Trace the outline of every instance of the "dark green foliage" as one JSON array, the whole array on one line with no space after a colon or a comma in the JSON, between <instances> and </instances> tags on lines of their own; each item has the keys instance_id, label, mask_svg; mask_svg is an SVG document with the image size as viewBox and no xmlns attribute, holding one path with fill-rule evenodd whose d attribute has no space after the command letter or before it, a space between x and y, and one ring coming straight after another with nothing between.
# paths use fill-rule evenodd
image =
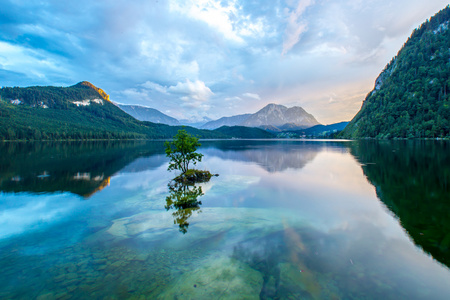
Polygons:
<instances>
[{"instance_id":1,"label":"dark green foliage","mask_svg":"<svg viewBox=\"0 0 450 300\"><path fill-rule=\"evenodd\" d=\"M368 94L359 112L340 135L345 138L427 138L450 137L450 8L447 7L416 29L395 58L387 65L376 81L375 89Z\"/></svg>"},{"instance_id":2,"label":"dark green foliage","mask_svg":"<svg viewBox=\"0 0 450 300\"><path fill-rule=\"evenodd\" d=\"M188 134L185 130L179 130L177 134L174 137L173 141L165 143L166 151L165 149L166 154L170 159L168 170L180 170L184 174L189 170L189 166L191 163L194 165L198 162L200 162L203 156L202 154L195 152L201 144L198 142L198 138Z\"/></svg>"},{"instance_id":3,"label":"dark green foliage","mask_svg":"<svg viewBox=\"0 0 450 300\"><path fill-rule=\"evenodd\" d=\"M223 126L219 128L212 131L215 132L222 134L226 136L237 138L244 138L242 139L248 138L250 139L255 138L264 139L269 138L273 138L276 136L275 135L262 129L249 127L239 126Z\"/></svg>"},{"instance_id":4,"label":"dark green foliage","mask_svg":"<svg viewBox=\"0 0 450 300\"><path fill-rule=\"evenodd\" d=\"M293 131L287 131L276 135L281 138L287 137L294 138L304 137L309 138L334 138L347 126L349 122L342 122L328 125L323 125L319 124L306 129Z\"/></svg>"}]
</instances>

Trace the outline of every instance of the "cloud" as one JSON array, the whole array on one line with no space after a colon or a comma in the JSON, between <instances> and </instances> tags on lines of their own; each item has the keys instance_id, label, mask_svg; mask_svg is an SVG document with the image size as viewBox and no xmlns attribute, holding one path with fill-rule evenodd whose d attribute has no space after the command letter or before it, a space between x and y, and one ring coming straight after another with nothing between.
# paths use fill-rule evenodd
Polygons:
<instances>
[{"instance_id":1,"label":"cloud","mask_svg":"<svg viewBox=\"0 0 450 300\"><path fill-rule=\"evenodd\" d=\"M150 99L150 96L148 91L144 89L142 89L131 88L123 91L120 93L129 101L133 101L144 102Z\"/></svg>"},{"instance_id":2,"label":"cloud","mask_svg":"<svg viewBox=\"0 0 450 300\"><path fill-rule=\"evenodd\" d=\"M167 92L167 87L150 81L148 81L141 85L141 86L147 89L153 90L158 92L161 93L166 94Z\"/></svg>"},{"instance_id":3,"label":"cloud","mask_svg":"<svg viewBox=\"0 0 450 300\"><path fill-rule=\"evenodd\" d=\"M241 101L242 99L242 98L235 96L233 97L227 97L223 100L228 101Z\"/></svg>"},{"instance_id":4,"label":"cloud","mask_svg":"<svg viewBox=\"0 0 450 300\"><path fill-rule=\"evenodd\" d=\"M55 78L64 76L63 74L66 70L65 60L62 60L44 51L37 49L32 49L22 46L0 41L0 68L5 71L17 73L17 71L25 71L26 77L39 79L43 82L48 82L50 81L49 77L55 80ZM66 74L66 76L70 76L72 74ZM32 83L34 80L30 80Z\"/></svg>"},{"instance_id":5,"label":"cloud","mask_svg":"<svg viewBox=\"0 0 450 300\"><path fill-rule=\"evenodd\" d=\"M356 102L365 98L351 98L351 93L363 94L369 92L377 75L397 52L415 27L447 5L448 1L398 0L337 0L322 2L311 0L258 1L236 0L191 0L143 1L110 0L98 1L79 0L75 1L5 1L0 10L0 80L2 85L15 86L40 85L71 85L83 80L88 80L105 90L115 102L144 105L186 117L202 113L218 117L259 110L266 102L299 105L326 120L348 119L348 113L343 114L343 110L325 110L329 105L329 95L342 85L347 91L340 90L331 104L335 106L346 101L353 107L360 107Z\"/></svg>"},{"instance_id":6,"label":"cloud","mask_svg":"<svg viewBox=\"0 0 450 300\"><path fill-rule=\"evenodd\" d=\"M120 96L123 100L122 101L114 100L115 102L137 104L157 109L161 111L171 111L172 115L178 118L186 118L194 116L201 117L198 112L205 113L210 109L211 105L208 101L214 94L211 90L203 81L198 80L192 81L187 79L183 82L178 82L175 84L166 86L152 81L148 81L136 85L135 87L126 89L120 92Z\"/></svg>"},{"instance_id":7,"label":"cloud","mask_svg":"<svg viewBox=\"0 0 450 300\"><path fill-rule=\"evenodd\" d=\"M261 98L258 94L250 93L245 93L243 94L242 95L242 96L254 99L256 100L260 100Z\"/></svg>"},{"instance_id":8,"label":"cloud","mask_svg":"<svg viewBox=\"0 0 450 300\"><path fill-rule=\"evenodd\" d=\"M205 84L205 83L199 80L192 82L188 79L184 82L178 82L177 85L169 87L168 90L171 93L185 95L180 98L185 101L191 100L203 102L207 101L214 94Z\"/></svg>"},{"instance_id":9,"label":"cloud","mask_svg":"<svg viewBox=\"0 0 450 300\"><path fill-rule=\"evenodd\" d=\"M286 7L285 12L287 15L287 26L285 32L285 38L284 36L282 55L284 55L298 43L300 39L301 34L307 30L307 22L304 20L300 20L307 7L314 4L314 0L299 0L295 10L290 10Z\"/></svg>"},{"instance_id":10,"label":"cloud","mask_svg":"<svg viewBox=\"0 0 450 300\"><path fill-rule=\"evenodd\" d=\"M270 32L267 20L261 17L252 19L251 14L244 14L242 1L234 0L225 1L219 0L198 0L196 1L172 1L170 5L171 10L184 15L191 19L199 21L204 23L227 40L240 45L246 45L248 38L263 37Z\"/></svg>"},{"instance_id":11,"label":"cloud","mask_svg":"<svg viewBox=\"0 0 450 300\"><path fill-rule=\"evenodd\" d=\"M226 38L235 42L241 43L245 42L234 29L232 19L237 13L237 9L234 5L234 1L222 2L224 1L204 0L192 1L173 2L171 4L171 8L174 10L187 15L191 18L204 22L209 26L213 28L220 33Z\"/></svg>"}]
</instances>

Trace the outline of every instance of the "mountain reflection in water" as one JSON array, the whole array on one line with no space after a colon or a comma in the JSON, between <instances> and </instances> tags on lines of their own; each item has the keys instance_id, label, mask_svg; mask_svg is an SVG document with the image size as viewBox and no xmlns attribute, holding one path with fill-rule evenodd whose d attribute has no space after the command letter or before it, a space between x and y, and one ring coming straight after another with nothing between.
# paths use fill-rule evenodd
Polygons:
<instances>
[{"instance_id":1,"label":"mountain reflection in water","mask_svg":"<svg viewBox=\"0 0 450 300\"><path fill-rule=\"evenodd\" d=\"M88 198L110 184L110 177L126 167L128 171L134 171L132 162L141 157L153 156L158 166L166 161L162 142L147 143L142 141L123 142L119 141L98 141L94 142L54 142L0 143L0 191L11 193L25 192L36 193L70 192ZM156 163L139 161L140 169L144 165L147 169Z\"/></svg>"},{"instance_id":2,"label":"mountain reflection in water","mask_svg":"<svg viewBox=\"0 0 450 300\"><path fill-rule=\"evenodd\" d=\"M0 287L0 299L20 299L149 298L153 299L200 298L285 299L447 299L450 294L449 247L449 173L449 144L442 142L306 141L294 140L234 141L203 141L199 151L205 155L198 167L220 175L209 182L194 186L166 185L175 174L168 172L163 142L8 143L0 144L0 277L4 279ZM79 196L92 196L88 202Z\"/></svg>"},{"instance_id":3,"label":"mountain reflection in water","mask_svg":"<svg viewBox=\"0 0 450 300\"><path fill-rule=\"evenodd\" d=\"M317 154L329 148L346 152L346 148L344 147L342 142L299 141L292 143L289 141L278 140L270 141L254 141L244 140L242 141L221 141L207 142L203 143L203 147L208 149L208 154L212 156L216 156L222 159L226 159L256 163L269 172L280 172L290 168L293 169L300 169L304 167L315 158Z\"/></svg>"},{"instance_id":4,"label":"mountain reflection in water","mask_svg":"<svg viewBox=\"0 0 450 300\"><path fill-rule=\"evenodd\" d=\"M158 168L169 160L165 156L163 142L129 141L91 141L89 142L38 142L16 143L0 143L0 191L11 193L27 192L32 193L70 192L88 198L109 185L111 176L119 172L138 172ZM216 156L220 158L256 163L269 172L280 172L289 168L300 169L315 158L316 154L331 146L346 152L341 143L304 142L291 144L281 141L241 141L202 141L201 151L205 151L209 156Z\"/></svg>"}]
</instances>

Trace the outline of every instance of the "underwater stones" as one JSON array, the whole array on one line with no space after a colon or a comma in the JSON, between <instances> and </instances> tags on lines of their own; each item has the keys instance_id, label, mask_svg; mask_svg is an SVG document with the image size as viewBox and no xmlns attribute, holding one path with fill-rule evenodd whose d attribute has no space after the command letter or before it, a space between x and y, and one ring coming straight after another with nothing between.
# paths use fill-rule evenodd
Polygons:
<instances>
[{"instance_id":1,"label":"underwater stones","mask_svg":"<svg viewBox=\"0 0 450 300\"><path fill-rule=\"evenodd\" d=\"M77 289L77 286L75 285L71 285L73 286L69 286L66 288L69 293L71 293Z\"/></svg>"},{"instance_id":2,"label":"underwater stones","mask_svg":"<svg viewBox=\"0 0 450 300\"><path fill-rule=\"evenodd\" d=\"M134 260L139 261L146 261L149 255L148 253L139 253L141 254L137 254L135 258L134 259Z\"/></svg>"},{"instance_id":3,"label":"underwater stones","mask_svg":"<svg viewBox=\"0 0 450 300\"><path fill-rule=\"evenodd\" d=\"M131 261L135 260L136 256L136 255L137 254L128 252L126 253L122 256L122 259L127 261Z\"/></svg>"},{"instance_id":4,"label":"underwater stones","mask_svg":"<svg viewBox=\"0 0 450 300\"><path fill-rule=\"evenodd\" d=\"M133 237L143 237L146 239L152 238L159 239L163 233L159 234L158 235L158 231L164 230L171 227L173 222L171 216L165 212L146 212L142 213L136 214L129 217L113 220L113 224L105 231L117 238L122 239ZM152 235L142 235L147 231L152 231ZM137 235L141 234L141 236Z\"/></svg>"},{"instance_id":5,"label":"underwater stones","mask_svg":"<svg viewBox=\"0 0 450 300\"><path fill-rule=\"evenodd\" d=\"M103 270L107 267L106 263L105 265L101 265L97 267L97 271L98 269L99 271Z\"/></svg>"},{"instance_id":6,"label":"underwater stones","mask_svg":"<svg viewBox=\"0 0 450 300\"><path fill-rule=\"evenodd\" d=\"M117 260L119 261L115 261L115 262L110 264L110 267L117 268L126 267L124 266L128 265L128 262L121 260Z\"/></svg>"},{"instance_id":7,"label":"underwater stones","mask_svg":"<svg viewBox=\"0 0 450 300\"><path fill-rule=\"evenodd\" d=\"M164 291L157 299L206 299L222 298L245 299L259 299L259 295L263 284L263 278L261 274L247 265L237 260L226 257L215 257L209 259L205 262L200 267L193 271L185 273L181 276Z\"/></svg>"},{"instance_id":8,"label":"underwater stones","mask_svg":"<svg viewBox=\"0 0 450 300\"><path fill-rule=\"evenodd\" d=\"M64 281L66 276L67 275L64 274L57 276L53 278L53 281L56 283Z\"/></svg>"},{"instance_id":9,"label":"underwater stones","mask_svg":"<svg viewBox=\"0 0 450 300\"><path fill-rule=\"evenodd\" d=\"M264 285L263 291L264 295L268 296L268 297L272 298L276 295L277 291L277 284L276 279L272 276L270 276L266 283Z\"/></svg>"},{"instance_id":10,"label":"underwater stones","mask_svg":"<svg viewBox=\"0 0 450 300\"><path fill-rule=\"evenodd\" d=\"M293 299L343 299L336 285L334 280L327 276L308 269L304 266L300 269L300 263L279 263L280 277L277 295L282 298Z\"/></svg>"},{"instance_id":11,"label":"underwater stones","mask_svg":"<svg viewBox=\"0 0 450 300\"><path fill-rule=\"evenodd\" d=\"M121 237L126 238L128 237L126 228L125 226L128 221L129 220L123 219L117 219L119 220L114 220L112 225L111 226L107 231L109 233L117 237Z\"/></svg>"},{"instance_id":12,"label":"underwater stones","mask_svg":"<svg viewBox=\"0 0 450 300\"><path fill-rule=\"evenodd\" d=\"M97 265L102 265L107 263L107 260L103 258L98 258L100 259L95 259L91 261L92 264Z\"/></svg>"},{"instance_id":13,"label":"underwater stones","mask_svg":"<svg viewBox=\"0 0 450 300\"><path fill-rule=\"evenodd\" d=\"M136 235L144 232L148 230L158 230L165 229L172 226L172 219L170 215L165 212L160 212L158 213L144 213L137 215L133 216L130 220L129 224L127 226L128 234L132 235Z\"/></svg>"},{"instance_id":14,"label":"underwater stones","mask_svg":"<svg viewBox=\"0 0 450 300\"><path fill-rule=\"evenodd\" d=\"M77 278L79 276L75 273L68 273L66 276L66 280L72 280Z\"/></svg>"},{"instance_id":15,"label":"underwater stones","mask_svg":"<svg viewBox=\"0 0 450 300\"><path fill-rule=\"evenodd\" d=\"M54 293L50 292L47 292L47 293L39 295L36 299L39 300L50 300L55 299L55 297Z\"/></svg>"},{"instance_id":16,"label":"underwater stones","mask_svg":"<svg viewBox=\"0 0 450 300\"><path fill-rule=\"evenodd\" d=\"M66 300L72 298L72 296L67 292L62 292L60 293L55 295L54 298L54 299L61 300Z\"/></svg>"},{"instance_id":17,"label":"underwater stones","mask_svg":"<svg viewBox=\"0 0 450 300\"><path fill-rule=\"evenodd\" d=\"M320 288L317 283L314 279L312 274L308 271L304 271L295 265L288 263L282 263L279 265L280 269L280 280L279 291L283 294L292 296L296 298L316 298L320 296Z\"/></svg>"},{"instance_id":18,"label":"underwater stones","mask_svg":"<svg viewBox=\"0 0 450 300\"><path fill-rule=\"evenodd\" d=\"M85 268L88 264L90 260L88 259L84 259L86 260L80 260L80 261L76 263L77 268L81 269Z\"/></svg>"},{"instance_id":19,"label":"underwater stones","mask_svg":"<svg viewBox=\"0 0 450 300\"><path fill-rule=\"evenodd\" d=\"M81 282L82 278L74 278L76 279L69 280L64 282L62 285L67 287L71 286L75 286L79 284Z\"/></svg>"}]
</instances>

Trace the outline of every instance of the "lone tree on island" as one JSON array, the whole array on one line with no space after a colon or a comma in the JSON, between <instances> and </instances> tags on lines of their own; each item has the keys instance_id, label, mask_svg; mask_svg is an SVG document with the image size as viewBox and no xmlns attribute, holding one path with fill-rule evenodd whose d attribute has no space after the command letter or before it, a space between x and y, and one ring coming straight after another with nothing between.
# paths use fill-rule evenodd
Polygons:
<instances>
[{"instance_id":1,"label":"lone tree on island","mask_svg":"<svg viewBox=\"0 0 450 300\"><path fill-rule=\"evenodd\" d=\"M197 165L195 164L201 161L203 154L195 152L200 145L197 138L188 134L185 130L179 130L175 136L172 142L165 141L165 148L166 156L170 157L170 161L168 169L169 171L176 170L181 170L182 174L185 174L189 169L189 164Z\"/></svg>"}]
</instances>

